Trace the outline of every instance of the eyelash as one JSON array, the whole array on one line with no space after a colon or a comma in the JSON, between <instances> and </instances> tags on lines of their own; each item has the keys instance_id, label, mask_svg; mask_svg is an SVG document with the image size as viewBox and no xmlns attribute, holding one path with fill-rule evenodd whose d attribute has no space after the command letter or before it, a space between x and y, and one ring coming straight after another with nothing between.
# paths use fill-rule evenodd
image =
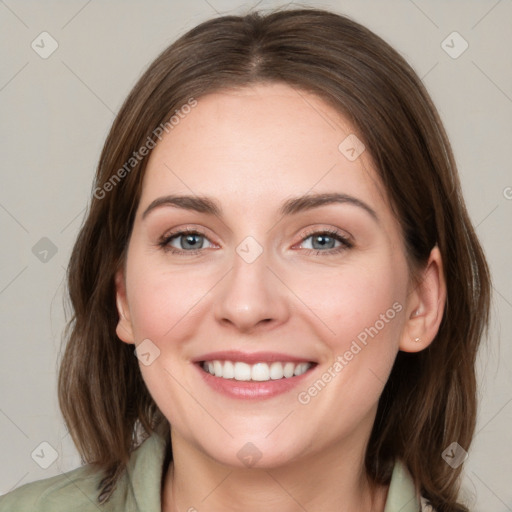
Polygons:
<instances>
[{"instance_id":1,"label":"eyelash","mask_svg":"<svg viewBox=\"0 0 512 512\"><path fill-rule=\"evenodd\" d=\"M353 243L339 231L335 229L328 229L324 230L312 231L305 234L301 241L301 244L313 235L320 235L329 237L341 242L342 246L324 251L323 250L313 249L306 249L308 256L315 252L316 255L323 254L324 256L337 255L344 251L353 247ZM196 229L185 229L164 235L158 243L159 247L166 252L182 255L196 255L205 249L198 249L187 251L177 249L169 245L170 241L184 235L198 235L207 238L206 234Z\"/></svg>"}]
</instances>

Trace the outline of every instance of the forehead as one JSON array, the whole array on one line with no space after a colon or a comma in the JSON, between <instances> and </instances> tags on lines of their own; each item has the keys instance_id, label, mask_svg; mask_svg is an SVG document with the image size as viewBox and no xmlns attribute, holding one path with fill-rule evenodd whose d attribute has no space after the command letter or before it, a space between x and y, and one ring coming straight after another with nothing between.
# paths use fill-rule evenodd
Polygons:
<instances>
[{"instance_id":1,"label":"forehead","mask_svg":"<svg viewBox=\"0 0 512 512\"><path fill-rule=\"evenodd\" d=\"M381 183L373 168L369 151L364 151L355 159L360 149L355 128L338 112L317 96L284 84L259 84L236 89L225 90L198 98L196 106L180 116L179 122L162 139L151 153L144 179L141 206L162 195L171 193L206 195L218 198L221 203L228 203L237 211L277 204L290 195L303 195L309 193L338 192L354 195L385 208Z\"/></svg>"}]
</instances>

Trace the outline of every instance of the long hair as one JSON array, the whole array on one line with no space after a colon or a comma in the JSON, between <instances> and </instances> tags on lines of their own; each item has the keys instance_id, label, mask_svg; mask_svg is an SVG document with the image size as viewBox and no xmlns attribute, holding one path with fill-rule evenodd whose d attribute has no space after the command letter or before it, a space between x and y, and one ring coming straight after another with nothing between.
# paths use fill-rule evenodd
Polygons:
<instances>
[{"instance_id":1,"label":"long hair","mask_svg":"<svg viewBox=\"0 0 512 512\"><path fill-rule=\"evenodd\" d=\"M264 14L253 12L243 16L222 16L199 24L162 52L139 79L118 113L104 145L97 170L90 205L72 253L67 273L69 294L73 313L66 332L67 342L59 373L59 403L70 432L83 460L96 465L106 474L100 500L105 500L135 447L134 432L137 428L148 434L166 422L143 382L133 347L120 341L116 334L115 272L123 265L149 153L141 156L141 147L152 148L158 141L162 129L172 130L171 118L207 93L259 83L279 82L317 95L346 117L358 131L383 182L403 234L410 268L422 269L435 243L441 251L447 288L447 301L438 334L428 348L415 354L399 353L380 400L365 460L367 474L377 483L389 482L394 461L400 459L406 464L418 489L439 512L468 511L458 500L461 467L453 470L440 455L455 440L467 451L474 433L476 414L475 358L480 341L489 326L490 272L466 209L451 147L436 109L420 79L402 57L376 34L346 17L318 9L297 9Z\"/></svg>"}]
</instances>

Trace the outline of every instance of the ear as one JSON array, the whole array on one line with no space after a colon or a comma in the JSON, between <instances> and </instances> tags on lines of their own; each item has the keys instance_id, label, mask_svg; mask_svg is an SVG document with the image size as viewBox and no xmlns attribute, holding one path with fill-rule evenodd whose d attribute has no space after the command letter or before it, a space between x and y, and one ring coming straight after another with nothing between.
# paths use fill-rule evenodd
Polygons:
<instances>
[{"instance_id":1,"label":"ear","mask_svg":"<svg viewBox=\"0 0 512 512\"><path fill-rule=\"evenodd\" d=\"M401 337L399 348L405 352L418 352L429 346L436 336L442 320L446 299L446 284L444 276L442 257L437 244L432 250L427 263L420 277L420 281L409 294L406 311L406 322Z\"/></svg>"},{"instance_id":2,"label":"ear","mask_svg":"<svg viewBox=\"0 0 512 512\"><path fill-rule=\"evenodd\" d=\"M123 341L130 344L134 344L134 339L128 304L126 290L126 285L124 277L124 270L119 270L116 274L115 278L116 292L116 302L119 318L116 328L116 335Z\"/></svg>"}]
</instances>

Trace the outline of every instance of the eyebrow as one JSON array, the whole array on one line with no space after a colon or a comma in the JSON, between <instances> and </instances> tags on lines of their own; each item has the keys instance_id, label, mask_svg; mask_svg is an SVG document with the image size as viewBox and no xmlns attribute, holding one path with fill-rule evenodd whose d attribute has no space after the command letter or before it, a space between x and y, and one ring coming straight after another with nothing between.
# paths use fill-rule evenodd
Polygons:
<instances>
[{"instance_id":1,"label":"eyebrow","mask_svg":"<svg viewBox=\"0 0 512 512\"><path fill-rule=\"evenodd\" d=\"M326 205L333 204L349 204L365 210L378 224L379 220L377 213L371 207L361 200L352 196L341 193L317 193L291 198L283 202L279 211L279 215L284 216L291 215L306 211ZM142 215L142 219L145 219L150 212L160 207L169 206L222 217L222 209L219 203L213 198L206 196L172 195L168 195L156 199L148 206Z\"/></svg>"}]
</instances>

